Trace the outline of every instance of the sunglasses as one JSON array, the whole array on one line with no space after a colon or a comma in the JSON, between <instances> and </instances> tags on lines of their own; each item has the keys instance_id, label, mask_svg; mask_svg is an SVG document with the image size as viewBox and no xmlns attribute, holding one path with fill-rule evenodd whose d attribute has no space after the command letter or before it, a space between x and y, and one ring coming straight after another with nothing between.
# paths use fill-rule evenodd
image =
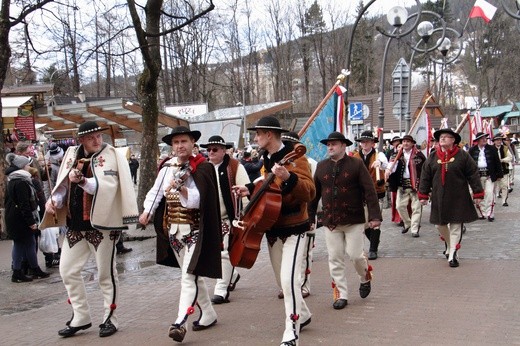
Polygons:
<instances>
[{"instance_id":1,"label":"sunglasses","mask_svg":"<svg viewBox=\"0 0 520 346\"><path fill-rule=\"evenodd\" d=\"M218 148L212 147L214 148L208 148L207 151L210 152L216 152L220 149Z\"/></svg>"}]
</instances>

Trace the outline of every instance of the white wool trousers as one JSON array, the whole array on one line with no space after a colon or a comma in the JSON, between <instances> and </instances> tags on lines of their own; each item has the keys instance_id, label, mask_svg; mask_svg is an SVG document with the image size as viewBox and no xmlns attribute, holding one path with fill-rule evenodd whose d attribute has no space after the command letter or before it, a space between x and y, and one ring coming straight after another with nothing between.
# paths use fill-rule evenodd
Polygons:
<instances>
[{"instance_id":1,"label":"white wool trousers","mask_svg":"<svg viewBox=\"0 0 520 346\"><path fill-rule=\"evenodd\" d=\"M364 241L364 224L338 225L333 230L325 229L325 236L329 259L329 268L330 274L339 292L339 299L348 299L345 255L348 255L359 277L361 283L368 282L365 278L368 267L368 261L364 253L363 247Z\"/></svg>"},{"instance_id":2,"label":"white wool trousers","mask_svg":"<svg viewBox=\"0 0 520 346\"><path fill-rule=\"evenodd\" d=\"M403 220L405 229L410 228L411 233L417 233L419 230L422 214L422 206L418 198L417 192L412 190L411 188L404 189L400 187L397 192L396 207L402 220ZM409 215L408 210L408 204L410 200L412 212L411 216Z\"/></svg>"},{"instance_id":3,"label":"white wool trousers","mask_svg":"<svg viewBox=\"0 0 520 346\"><path fill-rule=\"evenodd\" d=\"M229 294L228 290L228 286L237 279L239 273L236 268L231 264L228 250L229 242L229 231L223 233L223 250L221 251L222 273L222 278L217 280L214 290L214 295L218 295L223 297L227 299ZM222 220L223 224L226 223L230 230L231 225L228 220ZM224 224L223 227L227 227Z\"/></svg>"},{"instance_id":4,"label":"white wool trousers","mask_svg":"<svg viewBox=\"0 0 520 346\"><path fill-rule=\"evenodd\" d=\"M197 321L202 325L208 325L212 323L217 319L217 315L211 303L207 287L204 278L188 273L187 271L193 255L198 235L198 231L191 232L188 225L172 225L170 228L170 243L174 242L172 248L181 269L181 290L180 294L178 312L175 324L184 325L191 314L195 313L196 305L200 307L200 317Z\"/></svg>"},{"instance_id":5,"label":"white wool trousers","mask_svg":"<svg viewBox=\"0 0 520 346\"><path fill-rule=\"evenodd\" d=\"M65 236L61 254L59 270L70 300L70 303L73 309L73 317L70 323L70 327L78 327L88 324L92 322L83 278L81 272L90 256L94 255L97 266L98 274L98 282L103 295L104 303L104 314L102 324L109 318L117 329L118 323L116 310L111 311L111 304L117 304L118 293L118 278L115 257L115 245L119 238L110 239L110 231L100 231L103 237L99 243L97 248L84 237L70 246L69 240ZM84 235L85 231L80 233Z\"/></svg>"},{"instance_id":6,"label":"white wool trousers","mask_svg":"<svg viewBox=\"0 0 520 346\"><path fill-rule=\"evenodd\" d=\"M307 321L311 317L311 313L302 296L301 268L304 253L305 233L300 235L294 235L287 237L284 242L278 237L274 243L269 245L269 254L276 280L279 286L281 287L284 294L285 318L285 327L282 342L298 339L299 335L300 324ZM291 317L294 315L300 316L295 322Z\"/></svg>"},{"instance_id":7,"label":"white wool trousers","mask_svg":"<svg viewBox=\"0 0 520 346\"><path fill-rule=\"evenodd\" d=\"M437 228L441 236L444 240L446 244L446 253L448 256L448 261L450 261L456 256L457 250L457 245L460 244L462 237L462 223L451 223L443 225L436 225L436 229Z\"/></svg>"}]
</instances>

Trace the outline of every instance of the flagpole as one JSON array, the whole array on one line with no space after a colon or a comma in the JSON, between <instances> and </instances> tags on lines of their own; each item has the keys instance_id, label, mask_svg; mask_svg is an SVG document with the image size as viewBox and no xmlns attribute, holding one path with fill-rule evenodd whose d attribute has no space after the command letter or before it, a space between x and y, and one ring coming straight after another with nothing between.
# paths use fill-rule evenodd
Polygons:
<instances>
[{"instance_id":1,"label":"flagpole","mask_svg":"<svg viewBox=\"0 0 520 346\"><path fill-rule=\"evenodd\" d=\"M465 126L468 122L470 118L469 111L467 114L466 112L466 117L460 122L458 126L454 132L459 133L460 133Z\"/></svg>"},{"instance_id":2,"label":"flagpole","mask_svg":"<svg viewBox=\"0 0 520 346\"><path fill-rule=\"evenodd\" d=\"M434 96L433 95L432 93L430 96L428 96L423 105L420 112L419 111L419 116L422 113L430 99ZM417 116L410 128L408 132L408 134L411 134L413 130L420 118L421 117Z\"/></svg>"},{"instance_id":3,"label":"flagpole","mask_svg":"<svg viewBox=\"0 0 520 346\"><path fill-rule=\"evenodd\" d=\"M392 171L394 166L395 165L402 155L403 152L402 145L396 155L395 159L391 162L390 162L388 167L387 170ZM434 96L433 95L429 95L431 96L428 96L423 105L419 114L421 114L425 108L430 99ZM419 120L419 115L414 121L408 132L409 136Z\"/></svg>"},{"instance_id":4,"label":"flagpole","mask_svg":"<svg viewBox=\"0 0 520 346\"><path fill-rule=\"evenodd\" d=\"M329 99L335 91L337 86L338 86L345 81L346 77L350 74L350 70L342 70L340 74L337 77L337 79L333 87L329 91L306 122L301 129L298 134L300 138L301 138L308 128L325 105Z\"/></svg>"}]
</instances>

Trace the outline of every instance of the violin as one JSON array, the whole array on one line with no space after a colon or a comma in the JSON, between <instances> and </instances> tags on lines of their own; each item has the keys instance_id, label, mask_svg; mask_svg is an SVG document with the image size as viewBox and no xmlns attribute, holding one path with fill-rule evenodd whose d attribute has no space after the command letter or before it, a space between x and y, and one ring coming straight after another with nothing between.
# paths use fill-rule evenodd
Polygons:
<instances>
[{"instance_id":1,"label":"violin","mask_svg":"<svg viewBox=\"0 0 520 346\"><path fill-rule=\"evenodd\" d=\"M275 178L276 177L271 171L264 180L256 183L253 193L248 204L240 213L238 218L233 221L232 230L233 237L228 250L231 264L236 267L251 268L256 260L260 249L261 241L265 232L269 230L275 223L278 220L282 204L281 188ZM302 156L306 153L306 147L302 144L296 144L292 152L288 153L278 164L283 166L291 163Z\"/></svg>"}]
</instances>

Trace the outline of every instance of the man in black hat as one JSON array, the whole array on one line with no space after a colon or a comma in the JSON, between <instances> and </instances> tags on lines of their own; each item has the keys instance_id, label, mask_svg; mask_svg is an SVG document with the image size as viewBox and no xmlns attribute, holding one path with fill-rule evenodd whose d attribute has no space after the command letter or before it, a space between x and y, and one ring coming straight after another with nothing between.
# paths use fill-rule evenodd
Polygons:
<instances>
[{"instance_id":1,"label":"man in black hat","mask_svg":"<svg viewBox=\"0 0 520 346\"><path fill-rule=\"evenodd\" d=\"M388 190L391 195L391 203L390 201L391 209L391 221L399 225L400 226L404 226L404 222L402 221L400 216L396 208L397 188L388 186ZM391 148L386 152L386 156L388 161L390 160L392 156L396 155L399 150L402 143L402 139L398 136L394 136L390 142Z\"/></svg>"},{"instance_id":2,"label":"man in black hat","mask_svg":"<svg viewBox=\"0 0 520 346\"><path fill-rule=\"evenodd\" d=\"M483 219L487 218L489 222L493 222L495 218L494 214L495 196L495 184L497 180L502 179L504 175L496 147L487 143L489 135L485 133L480 132L476 134L474 141L475 145L470 148L468 152L477 164L480 176L481 182L485 192L483 203L480 205L481 217Z\"/></svg>"},{"instance_id":3,"label":"man in black hat","mask_svg":"<svg viewBox=\"0 0 520 346\"><path fill-rule=\"evenodd\" d=\"M410 230L413 237L419 237L419 232L422 213L422 206L417 196L417 191L421 174L421 170L426 158L422 152L417 148L415 139L410 135L405 135L402 139L402 144L401 153L397 160L397 153L390 159L391 163L391 167L385 173L388 182L391 190L397 190L396 207L404 224L402 232L404 234ZM408 211L409 203L411 206L411 216Z\"/></svg>"},{"instance_id":4,"label":"man in black hat","mask_svg":"<svg viewBox=\"0 0 520 346\"><path fill-rule=\"evenodd\" d=\"M209 137L207 144L201 144L201 147L207 149L209 162L213 164L218 182L218 187L223 245L221 253L222 263L222 278L218 279L214 289L214 295L211 300L213 304L229 303L229 298L230 292L234 290L240 278L240 274L230 261L228 249L231 237L231 225L237 214L240 208L232 192L232 186L237 185L245 185L251 182L245 169L238 161L225 152L234 145L226 143L221 136L216 135ZM245 197L242 202L242 205L248 201Z\"/></svg>"},{"instance_id":5,"label":"man in black hat","mask_svg":"<svg viewBox=\"0 0 520 346\"><path fill-rule=\"evenodd\" d=\"M368 263L363 247L365 223L368 218L369 228L379 228L382 218L376 191L369 173L362 161L346 155L346 148L353 143L338 132L332 132L328 137L320 142L327 146L327 151L329 158L319 162L314 177L316 188L316 196L309 208L309 214L312 221L316 213L318 202L322 199L323 211L322 224L328 228L325 235L329 258L329 269L333 282L334 302L333 309L344 309L348 303L348 296L345 257L345 251L354 265L360 281L359 293L362 298L366 298L371 292L371 274ZM366 203L369 217L365 217L364 207Z\"/></svg>"},{"instance_id":6,"label":"man in black hat","mask_svg":"<svg viewBox=\"0 0 520 346\"><path fill-rule=\"evenodd\" d=\"M68 225L60 260L60 273L66 288L73 311L73 315L66 327L57 333L63 337L70 337L80 331L91 327L92 323L84 284L81 272L89 257L94 254L97 265L99 285L103 294L104 302L104 315L99 333L99 337L106 337L116 333L118 326L116 309L119 296L117 272L115 258L115 247L123 229L128 229L128 224L137 223L138 212L135 194L126 157L109 144L103 142L102 132L107 129L92 121L81 123L77 133L79 146L69 147L64 156L52 194L46 204L46 212L39 229Z\"/></svg>"},{"instance_id":7,"label":"man in black hat","mask_svg":"<svg viewBox=\"0 0 520 346\"><path fill-rule=\"evenodd\" d=\"M217 323L217 315L211 303L209 293L203 277L222 278L221 261L221 247L222 241L218 186L214 168L201 154L193 156L193 146L202 134L198 131L191 131L186 127L180 126L173 129L170 134L162 138L163 142L172 146L174 157L165 164L159 172L154 185L146 195L144 203L144 210L138 219L141 224L146 225L155 213L154 225L161 224L162 220L165 226L164 231L168 234L170 243L174 256L172 265L181 268L181 289L176 320L170 327L168 334L174 341L183 342L187 330L185 325L190 315L194 313L197 306L200 310L199 319L193 322L192 331L199 331L212 327ZM161 204L166 206L161 213L158 208Z\"/></svg>"},{"instance_id":8,"label":"man in black hat","mask_svg":"<svg viewBox=\"0 0 520 346\"><path fill-rule=\"evenodd\" d=\"M461 243L463 224L476 220L478 216L473 203L478 205L484 195L476 164L468 154L458 146L461 139L460 135L450 129L440 129L433 134L435 138L439 143L438 149L428 157L423 166L420 182L418 196L423 205L427 205L430 198L431 202L430 222L435 225L439 232L441 240L446 244L444 253L448 261L450 267L459 267L458 252ZM467 184L472 189L472 196Z\"/></svg>"},{"instance_id":9,"label":"man in black hat","mask_svg":"<svg viewBox=\"0 0 520 346\"><path fill-rule=\"evenodd\" d=\"M497 149L498 155L501 162L502 169L504 174L504 178L497 180L497 197L502 199L502 206L506 207L509 206L507 201L510 187L509 181L510 165L513 159L513 158L509 149L504 143L504 138L502 135L498 135L493 138L494 145Z\"/></svg>"},{"instance_id":10,"label":"man in black hat","mask_svg":"<svg viewBox=\"0 0 520 346\"><path fill-rule=\"evenodd\" d=\"M354 140L359 143L360 149L354 152L352 156L361 159L369 172L375 187L377 195L380 200L385 197L386 188L384 178L384 171L388 165L388 161L384 153L378 152L374 146L378 141L371 131L363 131L362 134ZM375 228L368 227L368 220L365 224L365 234L370 243L368 258L373 261L378 257L377 253L380 240L381 231L379 227ZM367 213L367 209L365 207L365 213Z\"/></svg>"},{"instance_id":11,"label":"man in black hat","mask_svg":"<svg viewBox=\"0 0 520 346\"><path fill-rule=\"evenodd\" d=\"M263 159L265 174L273 173L275 177L275 182L281 190L282 203L279 217L271 228L266 234L269 245L268 249L276 280L284 295L285 315L285 328L281 344L286 346L297 345L300 330L311 322L311 314L302 296L300 270L302 264L304 249L303 234L311 228L307 211L307 204L315 197L315 189L308 161L304 156L297 158L289 165L285 166L278 164L292 150L283 144L281 134L289 131L283 129L278 120L272 116L267 116L260 119L256 126L248 129L257 132L254 139L260 149L264 149ZM252 195L254 187L253 183L246 186L236 186L235 189L243 195Z\"/></svg>"}]
</instances>

